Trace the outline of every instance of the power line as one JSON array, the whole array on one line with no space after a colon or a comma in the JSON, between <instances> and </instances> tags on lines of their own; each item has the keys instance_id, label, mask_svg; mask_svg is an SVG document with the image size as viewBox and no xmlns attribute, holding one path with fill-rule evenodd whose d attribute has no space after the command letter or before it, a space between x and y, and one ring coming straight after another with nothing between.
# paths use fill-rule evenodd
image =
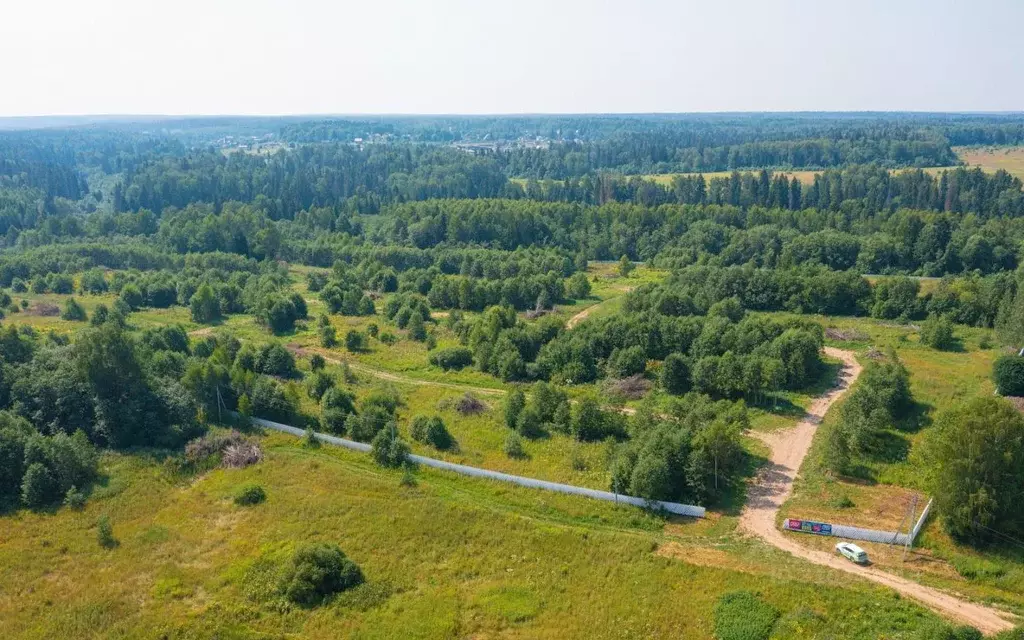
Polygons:
<instances>
[{"instance_id":1,"label":"power line","mask_svg":"<svg viewBox=\"0 0 1024 640\"><path fill-rule=\"evenodd\" d=\"M1004 533L982 524L975 520L972 524L988 531L1002 538L1006 541L1010 542L1024 549L1024 542L1014 537Z\"/></svg>"}]
</instances>

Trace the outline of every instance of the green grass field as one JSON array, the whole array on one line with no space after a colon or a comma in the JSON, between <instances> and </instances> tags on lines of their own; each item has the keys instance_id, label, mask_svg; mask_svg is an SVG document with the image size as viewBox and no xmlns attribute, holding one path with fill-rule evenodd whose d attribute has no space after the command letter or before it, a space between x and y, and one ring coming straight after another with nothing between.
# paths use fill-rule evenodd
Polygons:
<instances>
[{"instance_id":1,"label":"green grass field","mask_svg":"<svg viewBox=\"0 0 1024 640\"><path fill-rule=\"evenodd\" d=\"M930 612L859 580L843 588L837 576L736 536L713 521L663 521L641 510L420 470L417 487L400 487L400 473L378 469L364 455L331 448L303 449L296 438L274 434L261 440L267 454L264 462L244 470L217 470L195 477L177 477L154 455L107 455L102 463L106 477L82 511L7 514L0 535L0 635L23 638L85 637L358 638L533 637L567 638L642 637L711 638L713 606L721 594L741 588L755 591L783 612L776 637L912 638L925 627L940 624ZM257 597L272 566L302 541L335 541L362 567L368 583L312 611L268 604ZM235 507L230 498L240 485L257 481L267 490L267 502L255 507ZM106 550L97 544L95 523L102 514L110 516L118 546Z\"/></svg>"}]
</instances>

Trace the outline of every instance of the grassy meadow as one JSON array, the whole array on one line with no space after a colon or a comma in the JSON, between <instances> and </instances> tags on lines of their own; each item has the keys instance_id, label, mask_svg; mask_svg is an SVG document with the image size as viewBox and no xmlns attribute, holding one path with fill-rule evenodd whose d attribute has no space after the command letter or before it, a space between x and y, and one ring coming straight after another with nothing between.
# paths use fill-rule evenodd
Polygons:
<instances>
[{"instance_id":1,"label":"grassy meadow","mask_svg":"<svg viewBox=\"0 0 1024 640\"><path fill-rule=\"evenodd\" d=\"M977 166L987 172L993 172L1002 169L1024 181L1024 146L1016 146L994 147L960 147L955 149L959 157L969 166Z\"/></svg>"},{"instance_id":2,"label":"grassy meadow","mask_svg":"<svg viewBox=\"0 0 1024 640\"><path fill-rule=\"evenodd\" d=\"M332 448L304 449L296 438L275 434L261 438L266 460L244 470L215 470L191 477L168 468L158 453L104 456L104 478L81 513L64 508L48 513L16 512L4 516L0 535L0 634L4 637L438 638L453 637L609 638L641 637L712 638L712 608L723 593L741 589L753 590L784 613L773 637L913 638L924 629L941 624L935 616L885 590L797 562L785 554L739 538L717 521L666 521L636 509L453 476L421 468L415 486L401 486L401 472L378 469L365 455ZM334 541L363 568L367 583L310 611L266 598L276 568L296 545L305 541ZM240 485L256 482L266 489L267 502L253 507L238 507L230 500ZM118 546L108 550L97 544L96 521L102 515L110 516Z\"/></svg>"}]
</instances>

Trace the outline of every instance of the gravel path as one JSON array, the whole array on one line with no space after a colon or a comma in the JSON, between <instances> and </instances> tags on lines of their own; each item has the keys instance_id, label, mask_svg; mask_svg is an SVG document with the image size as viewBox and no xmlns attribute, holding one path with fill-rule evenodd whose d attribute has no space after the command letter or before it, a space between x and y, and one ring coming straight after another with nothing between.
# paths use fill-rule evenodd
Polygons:
<instances>
[{"instance_id":1,"label":"gravel path","mask_svg":"<svg viewBox=\"0 0 1024 640\"><path fill-rule=\"evenodd\" d=\"M777 524L779 509L792 492L794 479L810 447L816 428L832 404L841 397L859 376L861 369L852 352L826 347L825 354L844 361L838 386L817 398L808 409L806 417L794 427L781 432L766 434L750 433L771 448L771 464L764 468L748 492L747 503L740 517L740 527L776 547L813 563L847 572L886 586L927 606L941 615L975 627L988 635L1014 627L1003 614L991 608L963 600L949 594L885 572L875 568L856 565L837 555L804 547L796 541L793 534L784 534Z\"/></svg>"}]
</instances>

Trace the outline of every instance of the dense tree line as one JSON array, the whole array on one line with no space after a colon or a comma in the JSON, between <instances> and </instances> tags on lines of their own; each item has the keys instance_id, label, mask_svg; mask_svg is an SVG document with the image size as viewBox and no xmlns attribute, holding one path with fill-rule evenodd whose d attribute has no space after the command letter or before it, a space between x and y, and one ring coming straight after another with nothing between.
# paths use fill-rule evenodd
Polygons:
<instances>
[{"instance_id":1,"label":"dense tree line","mask_svg":"<svg viewBox=\"0 0 1024 640\"><path fill-rule=\"evenodd\" d=\"M867 278L851 272L838 272L820 268L786 269L762 269L750 267L727 267L697 266L678 270L660 285L644 285L625 298L626 310L638 311L657 309L664 314L704 313L714 305L735 298L742 308L758 311L785 311L831 315L865 315L881 319L920 320L930 315L941 316L959 324L1002 328L1011 333L1020 331L1016 326L1018 311L1016 277L1006 273L987 276L944 277L922 296L920 280L901 276L879 278L873 286Z\"/></svg>"}]
</instances>

